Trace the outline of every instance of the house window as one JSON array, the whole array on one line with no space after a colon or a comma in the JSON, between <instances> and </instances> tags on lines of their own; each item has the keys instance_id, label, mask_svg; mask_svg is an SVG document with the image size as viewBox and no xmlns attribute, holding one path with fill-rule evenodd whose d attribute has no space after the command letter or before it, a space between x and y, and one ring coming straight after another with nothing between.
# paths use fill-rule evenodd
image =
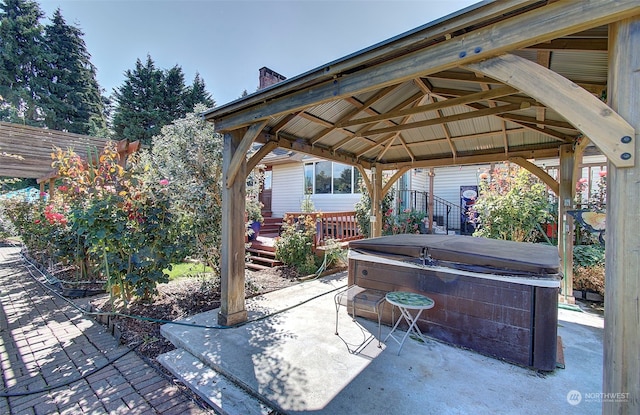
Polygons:
<instances>
[{"instance_id":1,"label":"house window","mask_svg":"<svg viewBox=\"0 0 640 415\"><path fill-rule=\"evenodd\" d=\"M360 173L355 167L329 161L320 161L322 162L306 163L304 166L305 194L347 194L360 193L358 185L360 178Z\"/></svg>"}]
</instances>

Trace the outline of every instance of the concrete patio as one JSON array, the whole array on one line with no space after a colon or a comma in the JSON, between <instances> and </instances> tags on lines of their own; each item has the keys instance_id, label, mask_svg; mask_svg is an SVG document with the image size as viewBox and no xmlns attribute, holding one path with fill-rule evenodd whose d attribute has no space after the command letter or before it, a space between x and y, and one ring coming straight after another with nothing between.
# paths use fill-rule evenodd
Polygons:
<instances>
[{"instance_id":1,"label":"concrete patio","mask_svg":"<svg viewBox=\"0 0 640 415\"><path fill-rule=\"evenodd\" d=\"M603 317L591 313L559 309L558 333L562 340L566 368L549 373L540 373L430 339L424 344L409 338L398 356L399 345L391 340L378 349L377 324L360 318L355 324L342 306L340 310L340 336L335 335L335 310L333 290L346 285L346 272L273 292L247 301L250 322L236 329L216 329L170 324L163 326L162 333L180 348L159 358L165 366L221 411L229 414L270 413L274 411L291 414L431 414L537 414L542 413L601 414ZM213 326L217 324L218 309L183 320L188 324ZM366 339L365 345L354 354L346 347L355 348ZM383 340L390 329L383 325L382 334Z\"/></svg>"}]
</instances>

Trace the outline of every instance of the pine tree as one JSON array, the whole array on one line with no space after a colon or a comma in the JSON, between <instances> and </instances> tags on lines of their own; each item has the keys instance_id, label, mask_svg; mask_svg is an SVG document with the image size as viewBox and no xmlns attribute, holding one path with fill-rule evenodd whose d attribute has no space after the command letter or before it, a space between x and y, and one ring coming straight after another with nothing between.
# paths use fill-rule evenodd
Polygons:
<instances>
[{"instance_id":1,"label":"pine tree","mask_svg":"<svg viewBox=\"0 0 640 415\"><path fill-rule=\"evenodd\" d=\"M184 74L181 67L177 65L170 69L164 71L156 67L151 57L147 56L146 66L138 58L135 70L128 70L125 74L126 78L124 84L113 92L116 105L114 110L113 127L117 138L125 138L131 141L140 140L143 145L152 145L152 137L159 134L162 127L169 124L175 120L182 118L198 103L203 103L210 108L215 104L205 87L204 82L197 73L193 85L185 87Z\"/></svg>"},{"instance_id":2,"label":"pine tree","mask_svg":"<svg viewBox=\"0 0 640 415\"><path fill-rule=\"evenodd\" d=\"M192 111L196 104L204 104L207 108L211 108L215 106L215 102L212 98L210 93L207 92L204 80L200 77L199 73L196 72L193 83L187 90L185 94L185 106L188 112Z\"/></svg>"},{"instance_id":3,"label":"pine tree","mask_svg":"<svg viewBox=\"0 0 640 415\"><path fill-rule=\"evenodd\" d=\"M100 90L96 77L96 69L90 60L91 56L87 50L81 30L66 23L59 9L54 12L51 25L46 27L45 34L45 39L49 49L47 78L50 94L45 101L46 109L46 124L48 128L83 134L104 134L106 127Z\"/></svg>"},{"instance_id":4,"label":"pine tree","mask_svg":"<svg viewBox=\"0 0 640 415\"><path fill-rule=\"evenodd\" d=\"M140 140L143 145L151 145L152 137L159 134L161 128L164 124L162 115L164 94L162 93L164 76L163 71L156 68L153 60L148 55L145 65L138 59L134 70L127 70L125 74L126 78L124 84L114 91L114 98L117 106L114 111L113 126L117 140L125 138L130 141Z\"/></svg>"},{"instance_id":5,"label":"pine tree","mask_svg":"<svg viewBox=\"0 0 640 415\"><path fill-rule=\"evenodd\" d=\"M44 15L37 2L30 0L5 0L0 6L0 106L2 110L0 114L5 121L20 122L35 126L44 126L44 112L41 105L47 94L47 82L43 75L46 71L46 50L43 39L44 27L39 21Z\"/></svg>"},{"instance_id":6,"label":"pine tree","mask_svg":"<svg viewBox=\"0 0 640 415\"><path fill-rule=\"evenodd\" d=\"M164 73L163 91L163 99L161 103L161 107L163 123L165 125L169 124L174 120L182 118L186 115L187 109L185 106L184 98L186 91L183 72L181 67L177 65Z\"/></svg>"}]
</instances>

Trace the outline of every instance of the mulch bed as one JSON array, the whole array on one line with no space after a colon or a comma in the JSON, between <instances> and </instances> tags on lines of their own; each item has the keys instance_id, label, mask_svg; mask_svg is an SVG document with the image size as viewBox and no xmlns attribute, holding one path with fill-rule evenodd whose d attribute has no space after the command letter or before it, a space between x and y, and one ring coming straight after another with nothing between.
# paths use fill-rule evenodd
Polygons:
<instances>
[{"instance_id":1,"label":"mulch bed","mask_svg":"<svg viewBox=\"0 0 640 415\"><path fill-rule=\"evenodd\" d=\"M150 303L136 300L129 304L126 311L119 307L115 311L125 314L160 320L169 321L180 319L220 307L220 289L218 280L208 276L203 275L179 279L158 286L158 293ZM143 356L153 361L159 355L176 348L160 334L160 323L118 316L113 319L114 323L121 333L121 342L130 346L138 346L136 351ZM294 285L300 283L300 276L293 268L281 266L258 272L246 271L246 298ZM103 311L114 311L108 296L105 294L88 299L94 308Z\"/></svg>"}]
</instances>

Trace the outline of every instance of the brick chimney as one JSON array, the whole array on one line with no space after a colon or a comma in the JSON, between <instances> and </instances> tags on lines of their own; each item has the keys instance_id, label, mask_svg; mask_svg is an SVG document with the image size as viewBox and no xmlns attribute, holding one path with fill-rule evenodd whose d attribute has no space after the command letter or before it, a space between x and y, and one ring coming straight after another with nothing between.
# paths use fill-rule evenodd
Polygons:
<instances>
[{"instance_id":1,"label":"brick chimney","mask_svg":"<svg viewBox=\"0 0 640 415\"><path fill-rule=\"evenodd\" d=\"M281 75L274 71L266 67L259 68L259 85L258 89L260 90L277 83L286 79L283 75Z\"/></svg>"}]
</instances>

